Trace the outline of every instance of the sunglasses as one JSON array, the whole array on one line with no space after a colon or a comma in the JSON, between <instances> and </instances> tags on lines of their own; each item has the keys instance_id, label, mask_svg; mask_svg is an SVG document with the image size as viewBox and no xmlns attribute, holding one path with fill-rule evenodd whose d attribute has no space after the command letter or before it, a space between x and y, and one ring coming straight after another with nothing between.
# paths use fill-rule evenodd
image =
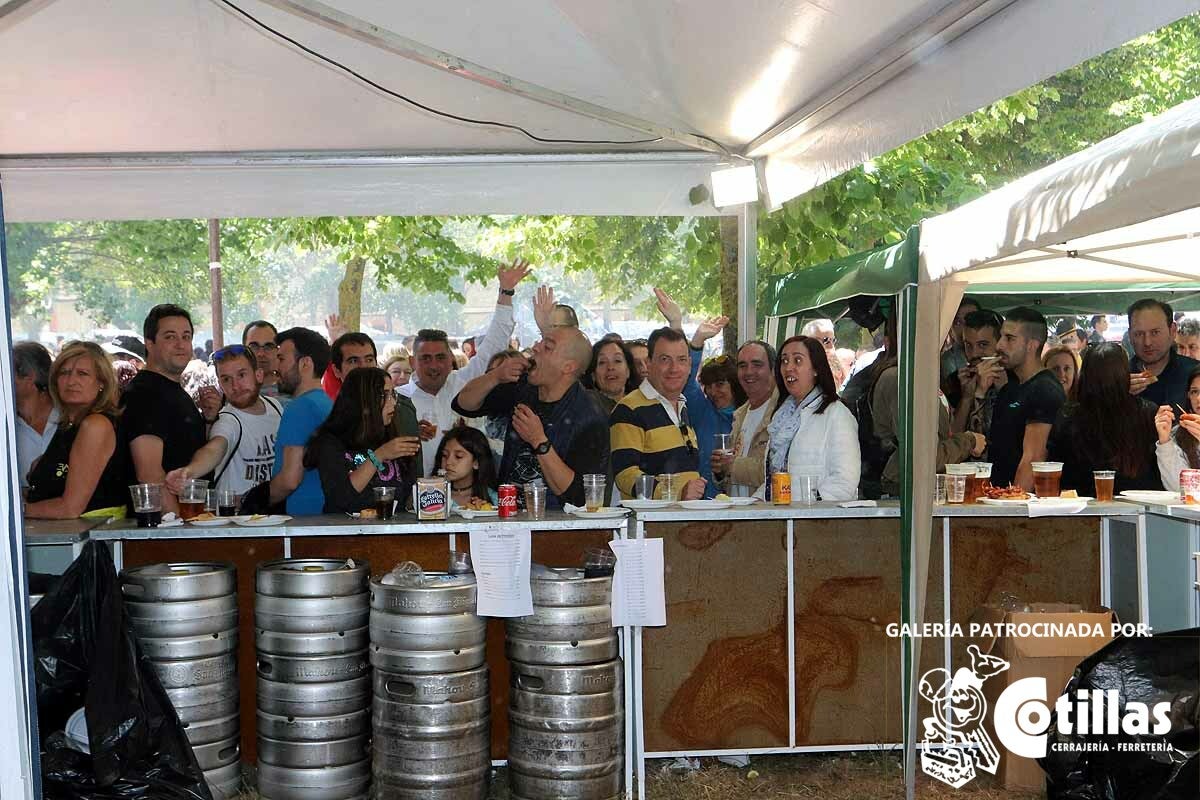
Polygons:
<instances>
[{"instance_id":1,"label":"sunglasses","mask_svg":"<svg viewBox=\"0 0 1200 800\"><path fill-rule=\"evenodd\" d=\"M688 452L689 458L694 458L698 455L696 447L689 437L689 421L686 406L681 410L680 417L679 428Z\"/></svg>"},{"instance_id":2,"label":"sunglasses","mask_svg":"<svg viewBox=\"0 0 1200 800\"><path fill-rule=\"evenodd\" d=\"M242 345L241 344L230 345L213 352L210 358L210 364L218 363L228 357L239 357L249 354L249 349Z\"/></svg>"}]
</instances>

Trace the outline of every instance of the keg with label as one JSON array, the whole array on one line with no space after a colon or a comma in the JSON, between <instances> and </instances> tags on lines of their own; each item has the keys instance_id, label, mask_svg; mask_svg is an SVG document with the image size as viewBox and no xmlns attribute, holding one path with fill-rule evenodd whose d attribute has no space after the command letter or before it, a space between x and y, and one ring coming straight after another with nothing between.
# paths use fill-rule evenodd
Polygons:
<instances>
[{"instance_id":1,"label":"keg with label","mask_svg":"<svg viewBox=\"0 0 1200 800\"><path fill-rule=\"evenodd\" d=\"M587 578L579 568L550 568L530 581L535 612L529 616L506 619L506 655L510 660L538 664L576 664L599 663L616 658L619 652L617 632L611 624L611 576Z\"/></svg>"},{"instance_id":2,"label":"keg with label","mask_svg":"<svg viewBox=\"0 0 1200 800\"><path fill-rule=\"evenodd\" d=\"M175 708L214 797L234 797L241 787L239 688L237 671L238 617L236 570L232 564L221 562L171 562L123 569L120 579L125 608L144 654L148 657Z\"/></svg>"},{"instance_id":3,"label":"keg with label","mask_svg":"<svg viewBox=\"0 0 1200 800\"><path fill-rule=\"evenodd\" d=\"M378 581L371 581L370 648L371 662L374 669L403 674L438 674L471 670L485 663L486 621L476 614L476 582L473 575L450 575L445 573L427 572L423 583L418 586L385 584Z\"/></svg>"},{"instance_id":4,"label":"keg with label","mask_svg":"<svg viewBox=\"0 0 1200 800\"><path fill-rule=\"evenodd\" d=\"M256 571L255 624L257 691L258 792L262 800L358 800L367 796L370 780L371 691L368 652L369 564L349 559L297 558L263 562Z\"/></svg>"}]
</instances>

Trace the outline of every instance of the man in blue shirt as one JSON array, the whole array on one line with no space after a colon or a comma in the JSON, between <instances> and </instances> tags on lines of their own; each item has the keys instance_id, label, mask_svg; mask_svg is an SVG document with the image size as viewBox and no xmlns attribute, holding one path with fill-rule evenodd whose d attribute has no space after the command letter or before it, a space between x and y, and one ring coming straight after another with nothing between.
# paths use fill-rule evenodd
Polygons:
<instances>
[{"instance_id":1,"label":"man in blue shirt","mask_svg":"<svg viewBox=\"0 0 1200 800\"><path fill-rule=\"evenodd\" d=\"M276 439L275 459L270 488L270 499L272 506L285 502L287 513L294 516L320 514L324 507L324 495L317 469L303 468L304 450L314 432L327 418L334 403L322 389L321 378L330 362L331 348L323 337L307 328L295 327L279 333L276 340L280 389L294 398L284 410Z\"/></svg>"}]
</instances>

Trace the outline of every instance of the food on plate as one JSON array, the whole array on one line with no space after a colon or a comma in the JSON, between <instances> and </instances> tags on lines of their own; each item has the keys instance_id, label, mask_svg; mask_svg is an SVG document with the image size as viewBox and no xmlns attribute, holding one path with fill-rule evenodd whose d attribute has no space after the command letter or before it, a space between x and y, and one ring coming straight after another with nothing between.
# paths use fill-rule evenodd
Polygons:
<instances>
[{"instance_id":1,"label":"food on plate","mask_svg":"<svg viewBox=\"0 0 1200 800\"><path fill-rule=\"evenodd\" d=\"M378 519L378 513L375 508L365 508L360 511L360 519Z\"/></svg>"},{"instance_id":2,"label":"food on plate","mask_svg":"<svg viewBox=\"0 0 1200 800\"><path fill-rule=\"evenodd\" d=\"M1030 495L1018 486L1011 485L1007 487L1002 487L990 486L984 490L984 496L989 499L1000 500L1022 500L1029 499Z\"/></svg>"},{"instance_id":3,"label":"food on plate","mask_svg":"<svg viewBox=\"0 0 1200 800\"><path fill-rule=\"evenodd\" d=\"M189 519L188 522L205 522L217 519L219 518L211 512L204 512Z\"/></svg>"},{"instance_id":4,"label":"food on plate","mask_svg":"<svg viewBox=\"0 0 1200 800\"><path fill-rule=\"evenodd\" d=\"M1069 499L1077 499L1079 496L1077 490L1065 490L1060 492L1060 498Z\"/></svg>"},{"instance_id":5,"label":"food on plate","mask_svg":"<svg viewBox=\"0 0 1200 800\"><path fill-rule=\"evenodd\" d=\"M260 514L251 514L246 520L251 522L265 519L270 515Z\"/></svg>"},{"instance_id":6,"label":"food on plate","mask_svg":"<svg viewBox=\"0 0 1200 800\"><path fill-rule=\"evenodd\" d=\"M731 499L730 496L724 493L721 493L712 498L716 501L728 501Z\"/></svg>"},{"instance_id":7,"label":"food on plate","mask_svg":"<svg viewBox=\"0 0 1200 800\"><path fill-rule=\"evenodd\" d=\"M487 500L472 496L466 505L467 510L480 511L489 511L496 510L495 506Z\"/></svg>"}]
</instances>

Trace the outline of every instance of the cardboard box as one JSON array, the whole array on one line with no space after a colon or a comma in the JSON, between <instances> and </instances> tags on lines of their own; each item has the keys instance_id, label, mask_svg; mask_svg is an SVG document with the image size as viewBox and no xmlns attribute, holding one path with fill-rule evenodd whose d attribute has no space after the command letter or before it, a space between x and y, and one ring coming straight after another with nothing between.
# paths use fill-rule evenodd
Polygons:
<instances>
[{"instance_id":1,"label":"cardboard box","mask_svg":"<svg viewBox=\"0 0 1200 800\"><path fill-rule=\"evenodd\" d=\"M1047 685L1047 705L1052 708L1081 661L1096 652L1112 640L1111 627L1117 620L1112 610L1101 608L1085 612L1080 605L1056 603L1032 603L1028 612L1011 612L995 606L981 606L971 621L990 625L998 623L1027 624L1045 623L1101 626L1105 636L1045 637L998 636L975 640L982 652L1008 660L1009 668L986 681L982 690L988 704L985 728L1001 754L996 779L1007 789L1044 791L1044 773L1036 760L1016 756L1006 751L995 732L993 718L996 701L1005 688L1019 680L1031 677L1043 677Z\"/></svg>"}]
</instances>

